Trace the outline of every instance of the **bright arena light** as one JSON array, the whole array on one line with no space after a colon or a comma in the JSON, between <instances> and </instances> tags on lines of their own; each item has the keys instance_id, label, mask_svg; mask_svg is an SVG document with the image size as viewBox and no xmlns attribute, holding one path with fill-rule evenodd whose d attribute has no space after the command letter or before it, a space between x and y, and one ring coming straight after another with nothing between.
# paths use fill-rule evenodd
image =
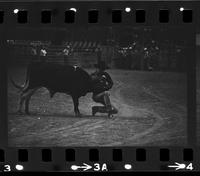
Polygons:
<instances>
[{"instance_id":1,"label":"bright arena light","mask_svg":"<svg viewBox=\"0 0 200 176\"><path fill-rule=\"evenodd\" d=\"M13 11L16 15L19 11L19 9L14 9L15 10Z\"/></svg>"},{"instance_id":2,"label":"bright arena light","mask_svg":"<svg viewBox=\"0 0 200 176\"><path fill-rule=\"evenodd\" d=\"M184 11L184 8L182 7L181 6L179 10L181 11Z\"/></svg>"},{"instance_id":3,"label":"bright arena light","mask_svg":"<svg viewBox=\"0 0 200 176\"><path fill-rule=\"evenodd\" d=\"M77 9L75 8L70 8L69 10L76 12L77 12Z\"/></svg>"},{"instance_id":4,"label":"bright arena light","mask_svg":"<svg viewBox=\"0 0 200 176\"><path fill-rule=\"evenodd\" d=\"M15 168L20 171L24 169L25 168L21 165L16 165Z\"/></svg>"},{"instance_id":5,"label":"bright arena light","mask_svg":"<svg viewBox=\"0 0 200 176\"><path fill-rule=\"evenodd\" d=\"M128 170L132 169L132 165L130 164L126 164L125 163L124 168Z\"/></svg>"},{"instance_id":6,"label":"bright arena light","mask_svg":"<svg viewBox=\"0 0 200 176\"><path fill-rule=\"evenodd\" d=\"M126 12L130 12L131 10L131 8L130 7L126 7L125 10Z\"/></svg>"}]
</instances>

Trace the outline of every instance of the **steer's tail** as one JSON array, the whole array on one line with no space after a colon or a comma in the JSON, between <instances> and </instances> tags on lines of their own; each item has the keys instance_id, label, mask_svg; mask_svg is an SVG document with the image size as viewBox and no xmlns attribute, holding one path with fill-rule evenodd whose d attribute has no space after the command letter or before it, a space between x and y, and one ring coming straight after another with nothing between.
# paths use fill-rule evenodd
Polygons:
<instances>
[{"instance_id":1,"label":"steer's tail","mask_svg":"<svg viewBox=\"0 0 200 176\"><path fill-rule=\"evenodd\" d=\"M22 85L17 84L9 74L9 78L13 86L19 90L20 92L23 91L28 87L29 83L29 77L28 72L27 70L26 80L24 84Z\"/></svg>"}]
</instances>

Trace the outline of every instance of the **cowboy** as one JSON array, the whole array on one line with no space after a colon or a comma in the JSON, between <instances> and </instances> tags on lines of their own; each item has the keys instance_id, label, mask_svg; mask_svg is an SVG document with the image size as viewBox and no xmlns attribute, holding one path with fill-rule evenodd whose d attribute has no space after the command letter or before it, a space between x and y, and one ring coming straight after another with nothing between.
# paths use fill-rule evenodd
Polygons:
<instances>
[{"instance_id":1,"label":"cowboy","mask_svg":"<svg viewBox=\"0 0 200 176\"><path fill-rule=\"evenodd\" d=\"M95 72L91 74L92 79L97 81L96 82L94 89L92 98L95 102L103 104L105 106L93 106L92 109L92 115L94 116L97 112L101 112L104 113L108 112L108 113L114 110L112 106L110 101L108 89L109 91L112 87L113 86L113 82L110 76L105 70L108 69L104 61L99 61L99 63L94 65L96 69L96 71Z\"/></svg>"},{"instance_id":2,"label":"cowboy","mask_svg":"<svg viewBox=\"0 0 200 176\"><path fill-rule=\"evenodd\" d=\"M47 54L46 47L42 46L40 46L39 49L39 61L42 63L46 62L47 58Z\"/></svg>"},{"instance_id":3,"label":"cowboy","mask_svg":"<svg viewBox=\"0 0 200 176\"><path fill-rule=\"evenodd\" d=\"M70 46L66 46L68 47L64 48L62 52L63 52L64 60L64 62L66 65L69 64L69 58L70 50Z\"/></svg>"},{"instance_id":4,"label":"cowboy","mask_svg":"<svg viewBox=\"0 0 200 176\"><path fill-rule=\"evenodd\" d=\"M31 55L33 56L37 56L37 51L36 47L32 46L31 49Z\"/></svg>"}]
</instances>

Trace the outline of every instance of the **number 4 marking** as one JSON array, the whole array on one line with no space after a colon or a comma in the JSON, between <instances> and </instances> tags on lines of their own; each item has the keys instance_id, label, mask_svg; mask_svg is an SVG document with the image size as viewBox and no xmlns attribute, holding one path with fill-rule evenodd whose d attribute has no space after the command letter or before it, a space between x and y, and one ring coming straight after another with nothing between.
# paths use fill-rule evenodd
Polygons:
<instances>
[{"instance_id":1,"label":"number 4 marking","mask_svg":"<svg viewBox=\"0 0 200 176\"><path fill-rule=\"evenodd\" d=\"M192 165L192 163L191 163L185 168L188 170L193 170L194 169Z\"/></svg>"}]
</instances>

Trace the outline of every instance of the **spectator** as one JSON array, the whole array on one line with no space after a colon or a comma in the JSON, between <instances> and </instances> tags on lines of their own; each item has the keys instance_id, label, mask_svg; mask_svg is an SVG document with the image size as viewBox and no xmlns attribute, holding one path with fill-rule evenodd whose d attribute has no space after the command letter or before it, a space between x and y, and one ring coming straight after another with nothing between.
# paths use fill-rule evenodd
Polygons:
<instances>
[{"instance_id":1,"label":"spectator","mask_svg":"<svg viewBox=\"0 0 200 176\"><path fill-rule=\"evenodd\" d=\"M69 59L70 47L68 45L63 51L64 58L64 62L67 66L69 63Z\"/></svg>"},{"instance_id":2,"label":"spectator","mask_svg":"<svg viewBox=\"0 0 200 176\"><path fill-rule=\"evenodd\" d=\"M38 62L39 60L38 59L38 55L37 48L35 46L31 46L30 55L31 53L31 59L30 57L31 62Z\"/></svg>"},{"instance_id":3,"label":"spectator","mask_svg":"<svg viewBox=\"0 0 200 176\"><path fill-rule=\"evenodd\" d=\"M46 61L47 57L46 59L47 53L46 48L45 47L41 47L40 49L39 58L40 62L46 62Z\"/></svg>"}]
</instances>

